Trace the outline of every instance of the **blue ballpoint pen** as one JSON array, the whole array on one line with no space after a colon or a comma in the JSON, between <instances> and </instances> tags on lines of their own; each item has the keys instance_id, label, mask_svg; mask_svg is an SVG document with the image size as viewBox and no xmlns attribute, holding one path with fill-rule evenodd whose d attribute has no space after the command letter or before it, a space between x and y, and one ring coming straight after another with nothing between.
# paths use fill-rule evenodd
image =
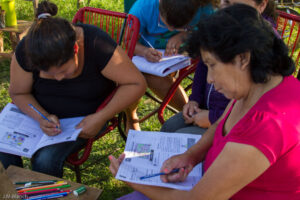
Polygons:
<instances>
[{"instance_id":1,"label":"blue ballpoint pen","mask_svg":"<svg viewBox=\"0 0 300 200\"><path fill-rule=\"evenodd\" d=\"M52 123L54 122L51 121L44 115L31 104L28 104L30 107L42 117L46 120ZM57 129L61 129L57 126L56 127Z\"/></svg>"},{"instance_id":2,"label":"blue ballpoint pen","mask_svg":"<svg viewBox=\"0 0 300 200\"><path fill-rule=\"evenodd\" d=\"M68 192L64 192L62 193L52 194L36 197L35 197L27 199L28 200L38 200L51 199L56 198L63 197L68 195Z\"/></svg>"},{"instance_id":3,"label":"blue ballpoint pen","mask_svg":"<svg viewBox=\"0 0 300 200\"><path fill-rule=\"evenodd\" d=\"M173 173L175 173L179 172L180 169L178 168L173 169L170 173L166 173L162 172L153 174L140 177L140 181L141 180L148 178L155 177L156 176L165 175Z\"/></svg>"}]
</instances>

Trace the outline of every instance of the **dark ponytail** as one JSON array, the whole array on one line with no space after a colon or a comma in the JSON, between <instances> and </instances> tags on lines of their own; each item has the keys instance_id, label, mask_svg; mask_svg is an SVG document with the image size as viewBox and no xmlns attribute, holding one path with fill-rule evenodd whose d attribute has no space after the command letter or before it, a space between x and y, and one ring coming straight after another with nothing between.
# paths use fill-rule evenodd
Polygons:
<instances>
[{"instance_id":1,"label":"dark ponytail","mask_svg":"<svg viewBox=\"0 0 300 200\"><path fill-rule=\"evenodd\" d=\"M273 70L276 74L280 74L283 76L287 76L292 74L295 70L295 66L294 62L288 54L289 52L288 48L283 41L283 40L277 37L274 38L273 47L273 54L274 52L273 61ZM293 66L291 67L286 67L288 66Z\"/></svg>"},{"instance_id":2,"label":"dark ponytail","mask_svg":"<svg viewBox=\"0 0 300 200\"><path fill-rule=\"evenodd\" d=\"M33 70L37 70L48 71L51 66L59 67L65 63L69 60L74 56L74 46L76 38L76 34L73 26L67 20L60 18L53 18L57 13L58 9L56 5L52 3L47 0L43 0L45 1L40 2L37 10L36 18L34 22L29 30L27 35L25 38L25 51L27 56L28 64Z\"/></svg>"},{"instance_id":3,"label":"dark ponytail","mask_svg":"<svg viewBox=\"0 0 300 200\"><path fill-rule=\"evenodd\" d=\"M39 3L36 14L35 18L36 17L37 19L39 15L43 13L48 13L52 16L55 16L57 13L58 9L56 5L55 4L48 1L43 1Z\"/></svg>"}]
</instances>

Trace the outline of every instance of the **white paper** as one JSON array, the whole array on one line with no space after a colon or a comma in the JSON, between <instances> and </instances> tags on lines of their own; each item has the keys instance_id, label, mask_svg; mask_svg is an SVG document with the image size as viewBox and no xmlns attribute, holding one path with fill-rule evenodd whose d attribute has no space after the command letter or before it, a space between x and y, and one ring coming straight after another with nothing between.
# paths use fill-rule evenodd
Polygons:
<instances>
[{"instance_id":1,"label":"white paper","mask_svg":"<svg viewBox=\"0 0 300 200\"><path fill-rule=\"evenodd\" d=\"M177 55L173 56L164 56L163 57L160 61L155 63L147 61L144 57L138 56L134 56L132 60L132 61L137 67L141 72L152 74L163 77L173 72L188 66L190 65L190 58L182 55ZM159 50L163 55L164 55L164 50Z\"/></svg>"},{"instance_id":2,"label":"white paper","mask_svg":"<svg viewBox=\"0 0 300 200\"><path fill-rule=\"evenodd\" d=\"M56 136L48 136L44 134L40 127L38 122L23 113L13 104L8 103L2 111L0 115L0 152L4 152L26 157L31 158L35 151L42 147L58 143L71 141L75 141L80 133L81 129L75 129L75 126L84 118L82 117L71 118L61 119L60 121L62 132Z\"/></svg>"},{"instance_id":3,"label":"white paper","mask_svg":"<svg viewBox=\"0 0 300 200\"><path fill-rule=\"evenodd\" d=\"M120 167L116 176L117 179L140 184L151 185L166 187L182 190L190 190L198 183L202 175L202 164L197 164L184 182L176 183L165 183L161 181L159 176L144 179L140 181L140 177L157 173L159 173L162 165L164 161L174 155L183 153L200 139L202 135L156 132L130 130L127 139L125 149L125 158Z\"/></svg>"}]
</instances>

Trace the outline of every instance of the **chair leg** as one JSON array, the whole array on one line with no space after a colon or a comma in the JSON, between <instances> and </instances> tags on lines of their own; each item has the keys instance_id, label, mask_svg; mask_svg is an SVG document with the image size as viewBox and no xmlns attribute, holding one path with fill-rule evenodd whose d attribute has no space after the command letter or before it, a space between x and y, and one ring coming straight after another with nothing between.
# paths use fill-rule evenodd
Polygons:
<instances>
[{"instance_id":1,"label":"chair leg","mask_svg":"<svg viewBox=\"0 0 300 200\"><path fill-rule=\"evenodd\" d=\"M162 102L162 100L161 100L155 96L154 97L151 93L147 92L144 94L151 99L159 104L163 103ZM178 113L178 111L172 107L168 105L167 104L167 108L174 113Z\"/></svg>"},{"instance_id":2,"label":"chair leg","mask_svg":"<svg viewBox=\"0 0 300 200\"><path fill-rule=\"evenodd\" d=\"M127 120L125 112L121 112L120 114L119 112L118 119L118 130L120 134L124 140L125 142L127 139L127 137L125 133L126 127L126 122Z\"/></svg>"},{"instance_id":3,"label":"chair leg","mask_svg":"<svg viewBox=\"0 0 300 200\"><path fill-rule=\"evenodd\" d=\"M77 183L81 183L81 179L80 168L77 164L76 166L75 164L74 169L76 175L76 179Z\"/></svg>"}]
</instances>

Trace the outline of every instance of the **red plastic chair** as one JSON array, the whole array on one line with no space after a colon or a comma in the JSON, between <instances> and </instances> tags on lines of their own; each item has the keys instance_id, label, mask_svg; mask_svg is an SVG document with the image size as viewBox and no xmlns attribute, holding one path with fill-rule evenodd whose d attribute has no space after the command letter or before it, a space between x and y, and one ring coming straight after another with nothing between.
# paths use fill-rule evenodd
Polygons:
<instances>
[{"instance_id":1,"label":"red plastic chair","mask_svg":"<svg viewBox=\"0 0 300 200\"><path fill-rule=\"evenodd\" d=\"M294 73L294 76L299 78L299 74L300 60L300 31L300 16L295 15L286 13L278 10L278 14L276 26L276 29L287 46L288 46L290 55L293 59L295 63L296 69Z\"/></svg>"},{"instance_id":2,"label":"red plastic chair","mask_svg":"<svg viewBox=\"0 0 300 200\"><path fill-rule=\"evenodd\" d=\"M137 18L133 15L96 8L88 7L84 7L79 10L74 17L72 23L78 23L91 24L99 27L110 35L126 52L129 57L132 59L139 32L139 22ZM93 143L96 139L97 140L118 126L118 128L124 139L125 135L121 128L121 124L124 119L125 114L122 112L115 117L111 119L109 125L103 133L97 137L89 139L85 147L79 151L72 154L67 158L67 162L72 165L76 175L77 182L81 182L80 165L84 163L88 158L91 152ZM96 112L100 110L108 103L115 93L117 89L115 89L112 93L98 108ZM82 151L83 149L83 153L79 153Z\"/></svg>"}]
</instances>

